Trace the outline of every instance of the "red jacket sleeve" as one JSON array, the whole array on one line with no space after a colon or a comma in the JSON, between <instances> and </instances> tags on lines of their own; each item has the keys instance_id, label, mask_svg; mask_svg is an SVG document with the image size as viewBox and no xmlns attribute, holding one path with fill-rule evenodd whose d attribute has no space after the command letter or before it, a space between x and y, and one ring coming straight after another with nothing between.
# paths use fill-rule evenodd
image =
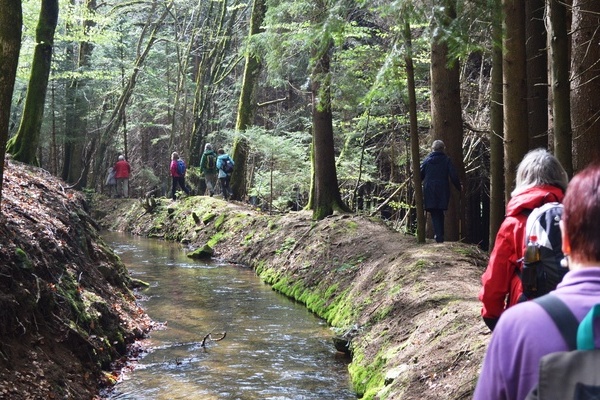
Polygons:
<instances>
[{"instance_id":1,"label":"red jacket sleeve","mask_svg":"<svg viewBox=\"0 0 600 400\"><path fill-rule=\"evenodd\" d=\"M487 268L482 277L482 288L479 295L479 299L483 304L481 313L483 318L498 318L507 307L514 305L521 294L522 290L520 279L516 274L516 270L519 266L518 260L522 257L523 249L525 215L523 218L507 217L502 224L496 237L494 249L491 254Z\"/></svg>"}]
</instances>

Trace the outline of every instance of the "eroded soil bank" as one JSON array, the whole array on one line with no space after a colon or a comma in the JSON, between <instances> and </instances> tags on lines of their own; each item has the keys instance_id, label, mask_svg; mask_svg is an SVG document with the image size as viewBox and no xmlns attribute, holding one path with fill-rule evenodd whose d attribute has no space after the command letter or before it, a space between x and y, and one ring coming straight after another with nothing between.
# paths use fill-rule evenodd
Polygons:
<instances>
[{"instance_id":1,"label":"eroded soil bank","mask_svg":"<svg viewBox=\"0 0 600 400\"><path fill-rule=\"evenodd\" d=\"M110 200L96 198L93 203L96 218L104 228L180 242L185 252L201 256L202 250L214 249L214 256L253 267L259 276L277 290L298 300L327 321L340 333L352 330L355 335L351 342L353 360L350 370L356 393L369 399L466 399L471 397L489 337L488 331L480 318L477 297L480 277L488 258L475 247L456 243L418 245L414 238L392 231L380 221L358 216L337 215L318 222L312 221L310 213L300 212L274 216L254 211L244 204L228 203L216 198L193 196L174 203L162 198L150 213L136 200Z\"/></svg>"},{"instance_id":2,"label":"eroded soil bank","mask_svg":"<svg viewBox=\"0 0 600 400\"><path fill-rule=\"evenodd\" d=\"M150 329L151 322L143 310L136 305L131 280L124 266L98 235L98 226L88 214L85 199L81 193L66 188L64 183L42 170L7 160L5 164L0 221L0 399L93 399L102 385L109 384L114 377L111 367L126 355L132 343Z\"/></svg>"}]
</instances>

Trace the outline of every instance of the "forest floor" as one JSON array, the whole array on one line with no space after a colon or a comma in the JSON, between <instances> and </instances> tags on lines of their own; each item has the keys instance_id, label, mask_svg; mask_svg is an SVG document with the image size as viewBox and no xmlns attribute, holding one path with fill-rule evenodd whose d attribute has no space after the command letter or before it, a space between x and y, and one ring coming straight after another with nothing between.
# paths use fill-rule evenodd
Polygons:
<instances>
[{"instance_id":1,"label":"forest floor","mask_svg":"<svg viewBox=\"0 0 600 400\"><path fill-rule=\"evenodd\" d=\"M392 230L377 218L340 214L316 222L304 211L272 216L254 209L248 205L204 196L191 196L176 202L160 198L155 208L147 212L138 200L97 198L93 203L94 215L103 228L179 242L190 257L199 249L214 249L214 257L252 267L261 278L275 289L301 302L328 322L337 333L350 332L353 360L349 367L354 390L365 399L471 399L490 334L480 317L480 305L477 299L481 275L487 263L487 255L474 246L451 242L418 244L415 238Z\"/></svg>"}]
</instances>

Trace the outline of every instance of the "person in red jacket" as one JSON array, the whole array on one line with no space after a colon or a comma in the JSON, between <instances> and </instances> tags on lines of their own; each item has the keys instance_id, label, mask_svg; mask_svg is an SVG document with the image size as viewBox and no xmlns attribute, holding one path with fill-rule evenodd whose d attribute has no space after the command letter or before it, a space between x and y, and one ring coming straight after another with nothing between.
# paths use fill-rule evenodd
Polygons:
<instances>
[{"instance_id":1,"label":"person in red jacket","mask_svg":"<svg viewBox=\"0 0 600 400\"><path fill-rule=\"evenodd\" d=\"M482 288L479 295L479 299L483 304L481 312L483 320L492 331L498 320L505 309L516 304L522 293L521 281L516 272L520 265L517 261L523 257L525 226L528 214L531 210L548 202L557 201L561 203L568 183L568 177L563 167L555 157L544 149L535 149L526 154L517 169L516 186L507 205L505 218L496 236L494 248L491 253L487 268L482 277Z\"/></svg>"},{"instance_id":2,"label":"person in red jacket","mask_svg":"<svg viewBox=\"0 0 600 400\"><path fill-rule=\"evenodd\" d=\"M128 183L131 170L130 164L126 161L124 156L120 155L117 162L113 168L114 168L115 173L117 197L128 197Z\"/></svg>"},{"instance_id":3,"label":"person in red jacket","mask_svg":"<svg viewBox=\"0 0 600 400\"><path fill-rule=\"evenodd\" d=\"M190 195L190 189L186 186L185 181L185 173L181 174L178 171L178 161L180 160L180 156L177 152L173 152L171 156L170 172L172 179L172 185L171 196L173 201L176 201L177 197L176 196L176 191L178 186L188 195Z\"/></svg>"}]
</instances>

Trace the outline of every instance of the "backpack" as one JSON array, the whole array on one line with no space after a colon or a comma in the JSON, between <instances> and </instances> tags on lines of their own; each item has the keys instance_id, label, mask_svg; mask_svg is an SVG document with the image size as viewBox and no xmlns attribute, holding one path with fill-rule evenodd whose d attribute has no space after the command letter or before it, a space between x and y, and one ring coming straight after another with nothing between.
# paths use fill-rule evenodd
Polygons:
<instances>
[{"instance_id":1,"label":"backpack","mask_svg":"<svg viewBox=\"0 0 600 400\"><path fill-rule=\"evenodd\" d=\"M185 176L186 171L186 167L185 163L182 159L178 159L177 162L177 173L181 176Z\"/></svg>"},{"instance_id":2,"label":"backpack","mask_svg":"<svg viewBox=\"0 0 600 400\"><path fill-rule=\"evenodd\" d=\"M221 168L225 173L229 174L233 172L233 164L230 158L229 158L222 160L222 164Z\"/></svg>"},{"instance_id":3,"label":"backpack","mask_svg":"<svg viewBox=\"0 0 600 400\"><path fill-rule=\"evenodd\" d=\"M206 167L205 169L209 171L214 171L216 168L216 158L214 154L215 153L211 153L206 155Z\"/></svg>"},{"instance_id":4,"label":"backpack","mask_svg":"<svg viewBox=\"0 0 600 400\"><path fill-rule=\"evenodd\" d=\"M568 271L568 267L562 267L561 262L565 257L562 251L562 242L559 222L562 216L563 206L557 202L550 202L532 210L526 219L524 257L520 260L523 268L516 270L522 281L523 291L520 301L530 300L546 294L555 289Z\"/></svg>"},{"instance_id":5,"label":"backpack","mask_svg":"<svg viewBox=\"0 0 600 400\"><path fill-rule=\"evenodd\" d=\"M568 344L570 351L561 351L548 354L542 357L539 364L539 376L537 386L527 395L526 400L586 400L600 399L600 350L595 348L594 341L594 319L600 315L600 304L595 305L579 324L568 307L557 297L552 294L536 300L548 313Z\"/></svg>"}]
</instances>

